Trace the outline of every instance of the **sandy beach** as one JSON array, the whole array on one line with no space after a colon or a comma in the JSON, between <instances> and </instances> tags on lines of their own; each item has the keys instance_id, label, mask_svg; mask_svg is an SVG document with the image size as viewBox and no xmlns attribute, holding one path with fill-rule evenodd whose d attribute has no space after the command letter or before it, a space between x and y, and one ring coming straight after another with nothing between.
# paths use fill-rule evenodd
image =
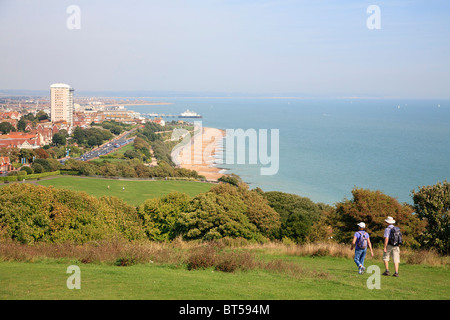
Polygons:
<instances>
[{"instance_id":1,"label":"sandy beach","mask_svg":"<svg viewBox=\"0 0 450 320\"><path fill-rule=\"evenodd\" d=\"M225 131L214 128L201 127L201 129L191 138L190 143L184 146L180 147L172 153L172 158L180 167L197 171L201 175L205 176L207 180L217 180L223 175L222 170L223 169L213 166L216 162L215 154L221 151L221 142L225 135Z\"/></svg>"}]
</instances>

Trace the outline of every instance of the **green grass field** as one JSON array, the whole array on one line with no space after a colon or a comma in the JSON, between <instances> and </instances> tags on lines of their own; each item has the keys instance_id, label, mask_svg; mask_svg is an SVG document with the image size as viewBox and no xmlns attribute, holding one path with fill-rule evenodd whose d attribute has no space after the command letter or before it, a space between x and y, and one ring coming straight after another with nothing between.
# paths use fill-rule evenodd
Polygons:
<instances>
[{"instance_id":1,"label":"green grass field","mask_svg":"<svg viewBox=\"0 0 450 320\"><path fill-rule=\"evenodd\" d=\"M432 267L420 265L401 265L400 278L380 276L380 289L368 289L367 282L371 274L358 275L352 260L347 258L319 257L289 257L288 259L300 265L305 269L327 272L328 276L324 278L311 276L298 277L261 269L230 273L215 271L211 269L189 271L182 267L147 263L124 267L101 264L82 264L76 261L48 260L33 263L0 261L0 300L15 299L138 299L165 300L296 300L300 299L327 300L450 300L450 275L448 270L443 267ZM66 273L67 267L76 263L80 268L81 289L67 289L66 281L70 275ZM381 261L367 260L368 265L377 265L383 271Z\"/></svg>"},{"instance_id":2,"label":"green grass field","mask_svg":"<svg viewBox=\"0 0 450 320\"><path fill-rule=\"evenodd\" d=\"M67 176L59 176L54 178L38 181L37 183L44 186L53 186L57 188L64 188L79 191L84 191L89 194L97 197L104 196L115 196L122 199L128 203L134 205L141 205L146 199L158 197L176 191L185 193L192 197L200 193L208 191L213 185L209 183L205 183L192 181L172 181L168 180L142 181L134 181L94 178Z\"/></svg>"}]
</instances>

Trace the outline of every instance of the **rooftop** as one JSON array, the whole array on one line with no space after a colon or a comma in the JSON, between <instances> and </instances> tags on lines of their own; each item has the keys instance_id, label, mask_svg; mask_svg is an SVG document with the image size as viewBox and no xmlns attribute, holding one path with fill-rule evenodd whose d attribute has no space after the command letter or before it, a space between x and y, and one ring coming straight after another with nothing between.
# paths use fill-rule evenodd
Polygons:
<instances>
[{"instance_id":1,"label":"rooftop","mask_svg":"<svg viewBox=\"0 0 450 320\"><path fill-rule=\"evenodd\" d=\"M71 86L67 84L63 83L55 83L51 85L50 88L66 88L71 89Z\"/></svg>"}]
</instances>

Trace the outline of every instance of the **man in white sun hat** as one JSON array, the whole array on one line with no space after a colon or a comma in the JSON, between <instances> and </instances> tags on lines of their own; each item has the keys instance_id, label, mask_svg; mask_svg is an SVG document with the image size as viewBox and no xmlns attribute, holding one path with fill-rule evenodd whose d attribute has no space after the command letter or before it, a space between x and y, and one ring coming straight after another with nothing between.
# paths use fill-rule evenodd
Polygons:
<instances>
[{"instance_id":1,"label":"man in white sun hat","mask_svg":"<svg viewBox=\"0 0 450 320\"><path fill-rule=\"evenodd\" d=\"M359 227L359 231L355 232L351 248L351 251L355 245L354 260L358 268L358 273L363 274L365 270L364 264L364 260L367 252L367 247L369 247L371 252L371 256L373 257L373 253L372 246L370 241L369 234L364 230L366 226L364 222L361 222L356 225Z\"/></svg>"},{"instance_id":2,"label":"man in white sun hat","mask_svg":"<svg viewBox=\"0 0 450 320\"><path fill-rule=\"evenodd\" d=\"M389 268L389 264L390 256L392 256L394 264L395 272L393 275L394 277L398 277L398 272L400 260L400 250L399 246L402 242L402 238L400 228L394 226L396 221L391 217L389 215L385 221L388 225L384 232L384 246L383 259L386 271L382 274L387 276L390 275Z\"/></svg>"}]
</instances>

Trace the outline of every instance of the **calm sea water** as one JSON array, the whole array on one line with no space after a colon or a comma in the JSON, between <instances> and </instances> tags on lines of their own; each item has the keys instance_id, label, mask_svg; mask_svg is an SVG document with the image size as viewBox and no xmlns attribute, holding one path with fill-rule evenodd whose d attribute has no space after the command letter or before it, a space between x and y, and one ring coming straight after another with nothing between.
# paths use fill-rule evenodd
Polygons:
<instances>
[{"instance_id":1,"label":"calm sea water","mask_svg":"<svg viewBox=\"0 0 450 320\"><path fill-rule=\"evenodd\" d=\"M151 101L166 101L174 104L158 106L133 106L127 108L143 113L149 112L179 114L189 109L201 114L203 126L224 129L256 129L279 129L279 169L276 175L265 176L260 174L260 165L222 165L237 174L253 188L258 186L265 191L275 190L298 194L309 198L316 202L331 204L351 198L351 190L355 187L379 190L403 202L412 203L411 191L423 185L430 185L450 178L450 100L338 99L290 99L198 98L152 98Z\"/></svg>"}]
</instances>

